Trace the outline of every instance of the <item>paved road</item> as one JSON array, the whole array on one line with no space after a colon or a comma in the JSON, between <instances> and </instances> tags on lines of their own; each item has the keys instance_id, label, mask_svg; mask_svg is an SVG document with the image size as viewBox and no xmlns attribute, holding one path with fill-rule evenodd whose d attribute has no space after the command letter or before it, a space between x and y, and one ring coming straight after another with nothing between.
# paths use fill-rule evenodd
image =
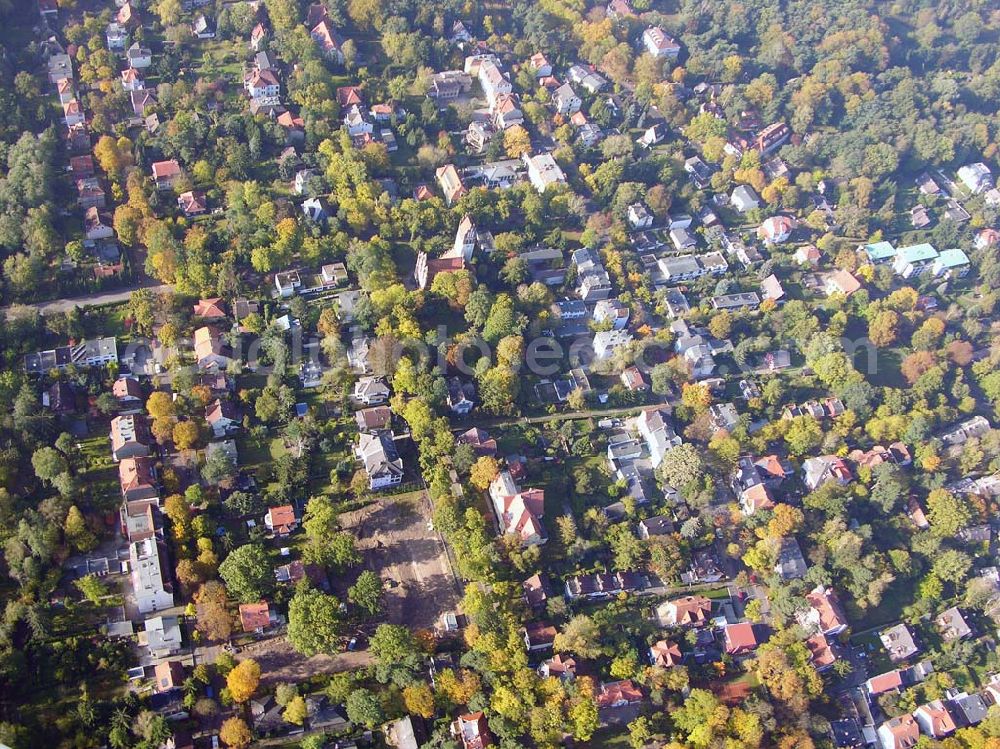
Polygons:
<instances>
[{"instance_id":1,"label":"paved road","mask_svg":"<svg viewBox=\"0 0 1000 749\"><path fill-rule=\"evenodd\" d=\"M81 308L128 301L132 292L140 288L146 288L155 293L170 291L172 287L163 283L162 285L137 285L129 288L53 300L23 306L36 308L42 315L65 313L76 307ZM7 307L2 309L5 317L11 308Z\"/></svg>"},{"instance_id":2,"label":"paved road","mask_svg":"<svg viewBox=\"0 0 1000 749\"><path fill-rule=\"evenodd\" d=\"M574 420L591 418L604 419L637 414L642 410L669 405L662 402L616 408L561 412L537 416L523 417L506 417L469 419L459 424L453 423L452 432L466 432L472 425L487 429L491 427L499 427L520 424L532 424L566 420Z\"/></svg>"}]
</instances>

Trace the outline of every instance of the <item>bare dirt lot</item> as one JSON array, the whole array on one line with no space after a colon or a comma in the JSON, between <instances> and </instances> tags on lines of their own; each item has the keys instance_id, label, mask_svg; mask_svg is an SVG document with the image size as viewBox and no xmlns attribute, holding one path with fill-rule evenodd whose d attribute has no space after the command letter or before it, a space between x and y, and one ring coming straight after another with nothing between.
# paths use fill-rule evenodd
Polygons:
<instances>
[{"instance_id":1,"label":"bare dirt lot","mask_svg":"<svg viewBox=\"0 0 1000 749\"><path fill-rule=\"evenodd\" d=\"M431 628L438 624L442 613L454 610L459 598L459 587L453 575L445 547L437 532L430 529L430 502L423 491L381 498L364 508L341 516L341 525L355 534L367 568L377 572L385 584L385 610L388 621L414 628Z\"/></svg>"}]
</instances>

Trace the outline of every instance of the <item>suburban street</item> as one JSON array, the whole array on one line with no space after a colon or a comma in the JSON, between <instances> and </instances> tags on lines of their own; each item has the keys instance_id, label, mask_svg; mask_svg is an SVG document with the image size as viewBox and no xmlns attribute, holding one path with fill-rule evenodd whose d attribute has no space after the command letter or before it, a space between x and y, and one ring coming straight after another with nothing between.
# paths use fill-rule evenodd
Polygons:
<instances>
[{"instance_id":1,"label":"suburban street","mask_svg":"<svg viewBox=\"0 0 1000 749\"><path fill-rule=\"evenodd\" d=\"M142 288L146 288L155 293L169 292L173 287L165 284L153 285L140 284L121 289L73 297L64 298L19 306L33 308L43 315L65 313L77 307L84 308L128 301L133 291ZM5 317L10 313L11 307L4 307L3 312Z\"/></svg>"}]
</instances>

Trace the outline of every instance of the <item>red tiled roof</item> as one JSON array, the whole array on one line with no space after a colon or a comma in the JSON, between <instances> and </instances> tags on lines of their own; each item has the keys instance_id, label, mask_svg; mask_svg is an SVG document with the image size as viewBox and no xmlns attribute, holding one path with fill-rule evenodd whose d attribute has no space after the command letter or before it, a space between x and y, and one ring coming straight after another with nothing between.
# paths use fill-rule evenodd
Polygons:
<instances>
[{"instance_id":1,"label":"red tiled roof","mask_svg":"<svg viewBox=\"0 0 1000 749\"><path fill-rule=\"evenodd\" d=\"M239 605L239 613L242 627L245 632L252 632L259 629L266 629L270 623L269 606L266 602Z\"/></svg>"}]
</instances>

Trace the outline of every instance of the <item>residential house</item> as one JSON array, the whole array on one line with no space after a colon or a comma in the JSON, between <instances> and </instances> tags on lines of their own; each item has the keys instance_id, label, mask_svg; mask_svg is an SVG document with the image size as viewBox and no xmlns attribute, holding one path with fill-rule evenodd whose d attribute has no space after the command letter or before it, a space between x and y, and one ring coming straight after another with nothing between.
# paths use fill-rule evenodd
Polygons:
<instances>
[{"instance_id":1,"label":"residential house","mask_svg":"<svg viewBox=\"0 0 1000 749\"><path fill-rule=\"evenodd\" d=\"M157 509L158 499L146 500L124 501L120 509L120 521L121 531L129 543L141 541L154 538L160 531L158 520L159 515Z\"/></svg>"},{"instance_id":2,"label":"residential house","mask_svg":"<svg viewBox=\"0 0 1000 749\"><path fill-rule=\"evenodd\" d=\"M209 326L203 326L194 331L194 347L197 366L201 370L225 370L233 360L233 353L231 347L223 340L219 331Z\"/></svg>"},{"instance_id":3,"label":"residential house","mask_svg":"<svg viewBox=\"0 0 1000 749\"><path fill-rule=\"evenodd\" d=\"M620 379L624 387L631 392L644 392L649 390L649 385L644 376L638 367L633 366L624 369L620 375Z\"/></svg>"},{"instance_id":4,"label":"residential house","mask_svg":"<svg viewBox=\"0 0 1000 749\"><path fill-rule=\"evenodd\" d=\"M532 55L529 61L530 66L534 70L536 77L543 78L551 75L553 71L552 65L544 53L539 52Z\"/></svg>"},{"instance_id":5,"label":"residential house","mask_svg":"<svg viewBox=\"0 0 1000 749\"><path fill-rule=\"evenodd\" d=\"M651 227L654 220L653 216L644 204L640 203L635 203L629 206L627 214L627 219L630 226L633 229L639 230Z\"/></svg>"},{"instance_id":6,"label":"residential house","mask_svg":"<svg viewBox=\"0 0 1000 749\"><path fill-rule=\"evenodd\" d=\"M553 157L549 154L545 153L532 156L527 154L522 155L522 159L527 167L529 180L539 193L544 193L549 186L567 182L565 176Z\"/></svg>"},{"instance_id":7,"label":"residential house","mask_svg":"<svg viewBox=\"0 0 1000 749\"><path fill-rule=\"evenodd\" d=\"M956 723L948 708L942 700L938 699L920 706L913 712L913 716L920 728L922 733L935 739L941 739L952 734L956 729Z\"/></svg>"},{"instance_id":8,"label":"residential house","mask_svg":"<svg viewBox=\"0 0 1000 749\"><path fill-rule=\"evenodd\" d=\"M154 690L158 693L165 693L181 687L185 679L185 672L183 662L176 660L167 660L156 664L154 668Z\"/></svg>"},{"instance_id":9,"label":"residential house","mask_svg":"<svg viewBox=\"0 0 1000 749\"><path fill-rule=\"evenodd\" d=\"M110 215L101 212L96 206L92 206L85 211L84 218L84 234L87 240L93 241L114 238L114 231L112 227L112 220Z\"/></svg>"},{"instance_id":10,"label":"residential house","mask_svg":"<svg viewBox=\"0 0 1000 749\"><path fill-rule=\"evenodd\" d=\"M642 691L631 679L607 683L602 682L596 696L598 708L603 709L618 708L641 703L644 699Z\"/></svg>"},{"instance_id":11,"label":"residential house","mask_svg":"<svg viewBox=\"0 0 1000 749\"><path fill-rule=\"evenodd\" d=\"M656 609L658 622L663 626L701 626L707 623L711 613L712 605L709 599L700 595L689 595L662 603Z\"/></svg>"},{"instance_id":12,"label":"residential house","mask_svg":"<svg viewBox=\"0 0 1000 749\"><path fill-rule=\"evenodd\" d=\"M185 216L189 218L207 213L207 201L205 193L198 191L187 191L179 195L177 202L178 207Z\"/></svg>"},{"instance_id":13,"label":"residential house","mask_svg":"<svg viewBox=\"0 0 1000 749\"><path fill-rule=\"evenodd\" d=\"M102 209L106 207L106 194L99 179L95 177L90 177L76 180L76 185L78 193L78 197L77 201L79 206L85 209Z\"/></svg>"},{"instance_id":14,"label":"residential house","mask_svg":"<svg viewBox=\"0 0 1000 749\"><path fill-rule=\"evenodd\" d=\"M173 607L174 599L169 566L167 560L165 548L152 537L129 544L131 582L137 610L142 614Z\"/></svg>"},{"instance_id":15,"label":"residential house","mask_svg":"<svg viewBox=\"0 0 1000 749\"><path fill-rule=\"evenodd\" d=\"M974 194L979 194L985 192L994 187L991 173L989 167L982 162L978 162L960 167L957 173L958 178L968 190Z\"/></svg>"},{"instance_id":16,"label":"residential house","mask_svg":"<svg viewBox=\"0 0 1000 749\"><path fill-rule=\"evenodd\" d=\"M760 198L750 185L739 185L734 189L730 198L731 203L736 211L742 214L761 207Z\"/></svg>"},{"instance_id":17,"label":"residential house","mask_svg":"<svg viewBox=\"0 0 1000 749\"><path fill-rule=\"evenodd\" d=\"M523 627L523 635L526 649L530 652L534 652L548 650L553 647L553 643L558 631L554 626L541 622L532 622Z\"/></svg>"},{"instance_id":18,"label":"residential house","mask_svg":"<svg viewBox=\"0 0 1000 749\"><path fill-rule=\"evenodd\" d=\"M387 487L399 485L402 481L404 471L402 461L397 452L392 432L383 431L376 434L361 434L355 451L358 458L363 464L369 480L369 489L374 490L379 490Z\"/></svg>"},{"instance_id":19,"label":"residential house","mask_svg":"<svg viewBox=\"0 0 1000 749\"><path fill-rule=\"evenodd\" d=\"M366 406L379 405L387 403L390 391L384 380L373 376L364 376L359 379L354 388L353 395L354 399L360 402Z\"/></svg>"},{"instance_id":20,"label":"residential house","mask_svg":"<svg viewBox=\"0 0 1000 749\"><path fill-rule=\"evenodd\" d=\"M112 388L112 394L118 402L120 411L125 412L133 411L142 407L143 403L143 393L138 380L132 377L121 377L114 382Z\"/></svg>"},{"instance_id":21,"label":"residential house","mask_svg":"<svg viewBox=\"0 0 1000 749\"><path fill-rule=\"evenodd\" d=\"M853 274L846 270L842 269L837 269L826 276L824 290L829 297L837 293L849 296L861 289L861 284Z\"/></svg>"},{"instance_id":22,"label":"residential house","mask_svg":"<svg viewBox=\"0 0 1000 749\"><path fill-rule=\"evenodd\" d=\"M453 164L449 164L436 169L436 178L443 192L447 205L451 206L468 192L457 171Z\"/></svg>"},{"instance_id":23,"label":"residential house","mask_svg":"<svg viewBox=\"0 0 1000 749\"><path fill-rule=\"evenodd\" d=\"M646 29L642 35L642 42L647 52L655 58L660 58L677 59L681 49L680 44L674 39L665 33L663 29L657 26L653 26Z\"/></svg>"},{"instance_id":24,"label":"residential house","mask_svg":"<svg viewBox=\"0 0 1000 749\"><path fill-rule=\"evenodd\" d=\"M682 659L681 650L677 644L664 640L659 640L649 648L649 656L651 664L663 668L670 668L680 663Z\"/></svg>"},{"instance_id":25,"label":"residential house","mask_svg":"<svg viewBox=\"0 0 1000 749\"><path fill-rule=\"evenodd\" d=\"M244 88L251 99L266 99L280 96L280 82L274 70L269 68L264 68L254 67L244 82Z\"/></svg>"},{"instance_id":26,"label":"residential house","mask_svg":"<svg viewBox=\"0 0 1000 749\"><path fill-rule=\"evenodd\" d=\"M517 535L524 545L538 545L546 542L548 537L542 521L544 514L544 494L542 490L533 488L521 491L508 470L504 470L490 483L489 492L495 513L502 533L512 533Z\"/></svg>"},{"instance_id":27,"label":"residential house","mask_svg":"<svg viewBox=\"0 0 1000 749\"><path fill-rule=\"evenodd\" d=\"M494 108L499 96L512 93L512 86L510 82L501 71L497 63L492 59L485 59L479 67L478 78L490 107Z\"/></svg>"},{"instance_id":28,"label":"residential house","mask_svg":"<svg viewBox=\"0 0 1000 749\"><path fill-rule=\"evenodd\" d=\"M129 68L142 69L149 67L152 63L152 53L150 49L142 46L138 42L134 42L126 51L126 60Z\"/></svg>"},{"instance_id":29,"label":"residential house","mask_svg":"<svg viewBox=\"0 0 1000 749\"><path fill-rule=\"evenodd\" d=\"M768 126L758 133L754 141L754 146L763 156L777 148L790 138L791 134L791 130L785 123L777 122Z\"/></svg>"},{"instance_id":30,"label":"residential house","mask_svg":"<svg viewBox=\"0 0 1000 749\"><path fill-rule=\"evenodd\" d=\"M258 22L251 31L249 43L251 48L254 52L260 51L268 36L268 30L262 22Z\"/></svg>"},{"instance_id":31,"label":"residential house","mask_svg":"<svg viewBox=\"0 0 1000 749\"><path fill-rule=\"evenodd\" d=\"M150 656L157 659L167 658L182 651L182 638L181 629L178 617L174 616L159 616L144 620L144 631L139 642L145 646Z\"/></svg>"},{"instance_id":32,"label":"residential house","mask_svg":"<svg viewBox=\"0 0 1000 749\"><path fill-rule=\"evenodd\" d=\"M871 698L877 698L879 695L894 691L900 690L903 686L902 672L897 669L869 678L865 683L865 690Z\"/></svg>"},{"instance_id":33,"label":"residential house","mask_svg":"<svg viewBox=\"0 0 1000 749\"><path fill-rule=\"evenodd\" d=\"M620 329L614 329L609 331L598 331L594 335L592 344L595 358L599 360L610 358L619 347L625 346L632 342L633 338L628 331Z\"/></svg>"},{"instance_id":34,"label":"residential house","mask_svg":"<svg viewBox=\"0 0 1000 749\"><path fill-rule=\"evenodd\" d=\"M353 138L361 137L372 134L374 129L374 124L366 118L364 110L359 105L353 105L348 109L343 121L343 123L349 135Z\"/></svg>"},{"instance_id":35,"label":"residential house","mask_svg":"<svg viewBox=\"0 0 1000 749\"><path fill-rule=\"evenodd\" d=\"M723 639L725 652L731 656L738 656L747 654L755 650L759 643L752 623L748 622L734 623L723 626Z\"/></svg>"},{"instance_id":36,"label":"residential house","mask_svg":"<svg viewBox=\"0 0 1000 749\"><path fill-rule=\"evenodd\" d=\"M940 439L949 446L955 446L962 445L970 439L981 437L993 429L985 417L978 415L951 427L939 435Z\"/></svg>"},{"instance_id":37,"label":"residential house","mask_svg":"<svg viewBox=\"0 0 1000 749\"><path fill-rule=\"evenodd\" d=\"M773 570L784 580L798 579L804 577L808 569L807 565L797 540L793 537L783 537L780 542L777 561Z\"/></svg>"},{"instance_id":38,"label":"residential house","mask_svg":"<svg viewBox=\"0 0 1000 749\"><path fill-rule=\"evenodd\" d=\"M536 574L522 582L523 594L525 601L529 607L535 610L544 608L548 600L549 594L547 585L544 579L540 575Z\"/></svg>"},{"instance_id":39,"label":"residential house","mask_svg":"<svg viewBox=\"0 0 1000 749\"><path fill-rule=\"evenodd\" d=\"M820 632L808 638L805 642L806 646L810 654L810 661L816 670L820 672L826 671L834 665L839 658L835 649L836 645L835 641L828 640L826 636Z\"/></svg>"},{"instance_id":40,"label":"residential house","mask_svg":"<svg viewBox=\"0 0 1000 749\"><path fill-rule=\"evenodd\" d=\"M779 215L768 218L758 227L757 232L758 237L767 244L771 245L784 242L789 238L796 225L794 218L783 215Z\"/></svg>"},{"instance_id":41,"label":"residential house","mask_svg":"<svg viewBox=\"0 0 1000 749\"><path fill-rule=\"evenodd\" d=\"M973 633L971 628L961 611L958 607L952 607L939 614L934 620L944 642L952 642L970 637Z\"/></svg>"},{"instance_id":42,"label":"residential house","mask_svg":"<svg viewBox=\"0 0 1000 749\"><path fill-rule=\"evenodd\" d=\"M777 278L775 274L772 273L761 282L761 292L764 300L771 300L775 302L781 301L785 295L785 291L781 283Z\"/></svg>"},{"instance_id":43,"label":"residential house","mask_svg":"<svg viewBox=\"0 0 1000 749\"><path fill-rule=\"evenodd\" d=\"M571 115L579 111L582 105L581 99L576 94L569 83L567 82L555 90L552 94L552 102L557 113L566 116Z\"/></svg>"},{"instance_id":44,"label":"residential house","mask_svg":"<svg viewBox=\"0 0 1000 749\"><path fill-rule=\"evenodd\" d=\"M920 652L910 628L904 623L900 623L879 632L879 638L889 655L890 660L894 663L904 661Z\"/></svg>"},{"instance_id":45,"label":"residential house","mask_svg":"<svg viewBox=\"0 0 1000 749\"><path fill-rule=\"evenodd\" d=\"M821 252L812 244L800 246L796 251L795 256L796 262L802 265L809 265L813 267L818 265L822 257Z\"/></svg>"},{"instance_id":46,"label":"residential house","mask_svg":"<svg viewBox=\"0 0 1000 749\"><path fill-rule=\"evenodd\" d=\"M638 534L641 539L646 540L652 537L671 535L674 531L674 524L668 515L660 515L641 520L638 524Z\"/></svg>"},{"instance_id":47,"label":"residential house","mask_svg":"<svg viewBox=\"0 0 1000 749\"><path fill-rule=\"evenodd\" d=\"M807 632L820 633L828 637L835 637L845 630L848 624L836 594L831 588L820 585L805 595L807 608L799 613L796 618L799 623Z\"/></svg>"},{"instance_id":48,"label":"residential house","mask_svg":"<svg viewBox=\"0 0 1000 749\"><path fill-rule=\"evenodd\" d=\"M621 330L625 328L628 322L630 314L630 310L628 306L624 304L617 299L602 299L597 301L592 317L595 323L601 324L606 322L611 324L613 330Z\"/></svg>"},{"instance_id":49,"label":"residential house","mask_svg":"<svg viewBox=\"0 0 1000 749\"><path fill-rule=\"evenodd\" d=\"M392 411L388 406L377 406L373 407L361 409L355 413L355 418L360 432L376 432L388 428L391 422Z\"/></svg>"},{"instance_id":50,"label":"residential house","mask_svg":"<svg viewBox=\"0 0 1000 749\"><path fill-rule=\"evenodd\" d=\"M477 427L473 427L460 435L456 436L456 444L467 444L471 446L477 456L495 456L497 452L497 442L485 431Z\"/></svg>"},{"instance_id":51,"label":"residential house","mask_svg":"<svg viewBox=\"0 0 1000 749\"><path fill-rule=\"evenodd\" d=\"M126 458L145 457L152 453L153 439L146 418L140 414L118 415L111 422L110 437L114 461L120 461Z\"/></svg>"},{"instance_id":52,"label":"residential house","mask_svg":"<svg viewBox=\"0 0 1000 749\"><path fill-rule=\"evenodd\" d=\"M448 378L447 385L448 391L447 400L447 404L453 413L460 416L466 416L472 409L474 404L475 386L472 382L463 382L457 377Z\"/></svg>"},{"instance_id":53,"label":"residential house","mask_svg":"<svg viewBox=\"0 0 1000 749\"><path fill-rule=\"evenodd\" d=\"M216 399L206 410L206 420L213 432L213 437L220 438L228 436L241 428L242 422L238 409L234 403L227 399Z\"/></svg>"},{"instance_id":54,"label":"residential house","mask_svg":"<svg viewBox=\"0 0 1000 749\"><path fill-rule=\"evenodd\" d=\"M340 65L344 64L344 57L342 49L344 43L342 38L333 28L329 21L325 19L314 26L309 34L318 46L322 55Z\"/></svg>"},{"instance_id":55,"label":"residential house","mask_svg":"<svg viewBox=\"0 0 1000 749\"><path fill-rule=\"evenodd\" d=\"M272 625L272 614L269 605L265 600L257 603L241 604L239 607L239 616L243 632L248 633L262 633Z\"/></svg>"},{"instance_id":56,"label":"residential house","mask_svg":"<svg viewBox=\"0 0 1000 749\"><path fill-rule=\"evenodd\" d=\"M110 22L106 28L106 40L108 51L115 53L119 53L125 50L128 33L127 29L117 22Z\"/></svg>"},{"instance_id":57,"label":"residential house","mask_svg":"<svg viewBox=\"0 0 1000 749\"><path fill-rule=\"evenodd\" d=\"M574 680L576 673L576 661L571 657L557 654L551 658L544 660L539 666L537 670L540 676L544 678L550 677L557 678L564 682Z\"/></svg>"},{"instance_id":58,"label":"residential house","mask_svg":"<svg viewBox=\"0 0 1000 749\"><path fill-rule=\"evenodd\" d=\"M155 463L154 459L150 457L135 457L133 458L123 458L119 463L119 473L120 487L123 499L127 502L149 499L157 500L159 496Z\"/></svg>"},{"instance_id":59,"label":"residential house","mask_svg":"<svg viewBox=\"0 0 1000 749\"><path fill-rule=\"evenodd\" d=\"M64 105L76 99L75 84L71 78L63 78L58 80L55 84L60 105Z\"/></svg>"},{"instance_id":60,"label":"residential house","mask_svg":"<svg viewBox=\"0 0 1000 749\"><path fill-rule=\"evenodd\" d=\"M129 92L133 92L141 90L145 87L143 79L140 72L134 68L127 68L121 72L121 80L124 91Z\"/></svg>"},{"instance_id":61,"label":"residential house","mask_svg":"<svg viewBox=\"0 0 1000 749\"><path fill-rule=\"evenodd\" d=\"M192 33L196 38L204 40L207 39L213 39L215 36L215 26L204 14L200 14L195 20L191 27Z\"/></svg>"},{"instance_id":62,"label":"residential house","mask_svg":"<svg viewBox=\"0 0 1000 749\"><path fill-rule=\"evenodd\" d=\"M452 735L461 741L463 749L482 749L493 744L493 737L489 730L485 715L482 710L472 713L462 714L450 725L450 731Z\"/></svg>"},{"instance_id":63,"label":"residential house","mask_svg":"<svg viewBox=\"0 0 1000 749\"><path fill-rule=\"evenodd\" d=\"M842 486L849 484L853 479L852 473L844 460L836 456L830 455L810 458L803 462L803 480L808 490L813 491L829 481L835 481Z\"/></svg>"},{"instance_id":64,"label":"residential house","mask_svg":"<svg viewBox=\"0 0 1000 749\"><path fill-rule=\"evenodd\" d=\"M176 160L167 160L152 163L152 175L157 190L172 190L182 173L180 166Z\"/></svg>"},{"instance_id":65,"label":"residential house","mask_svg":"<svg viewBox=\"0 0 1000 749\"><path fill-rule=\"evenodd\" d=\"M119 362L116 338L112 337L85 340L73 345L63 346L43 351L39 351L25 355L24 364L26 372L30 374L41 374L54 369L62 372L71 367L78 369L102 366Z\"/></svg>"},{"instance_id":66,"label":"residential house","mask_svg":"<svg viewBox=\"0 0 1000 749\"><path fill-rule=\"evenodd\" d=\"M889 720L881 724L877 731L878 739L882 749L910 749L916 745L920 735L920 729L914 717L908 713Z\"/></svg>"}]
</instances>

